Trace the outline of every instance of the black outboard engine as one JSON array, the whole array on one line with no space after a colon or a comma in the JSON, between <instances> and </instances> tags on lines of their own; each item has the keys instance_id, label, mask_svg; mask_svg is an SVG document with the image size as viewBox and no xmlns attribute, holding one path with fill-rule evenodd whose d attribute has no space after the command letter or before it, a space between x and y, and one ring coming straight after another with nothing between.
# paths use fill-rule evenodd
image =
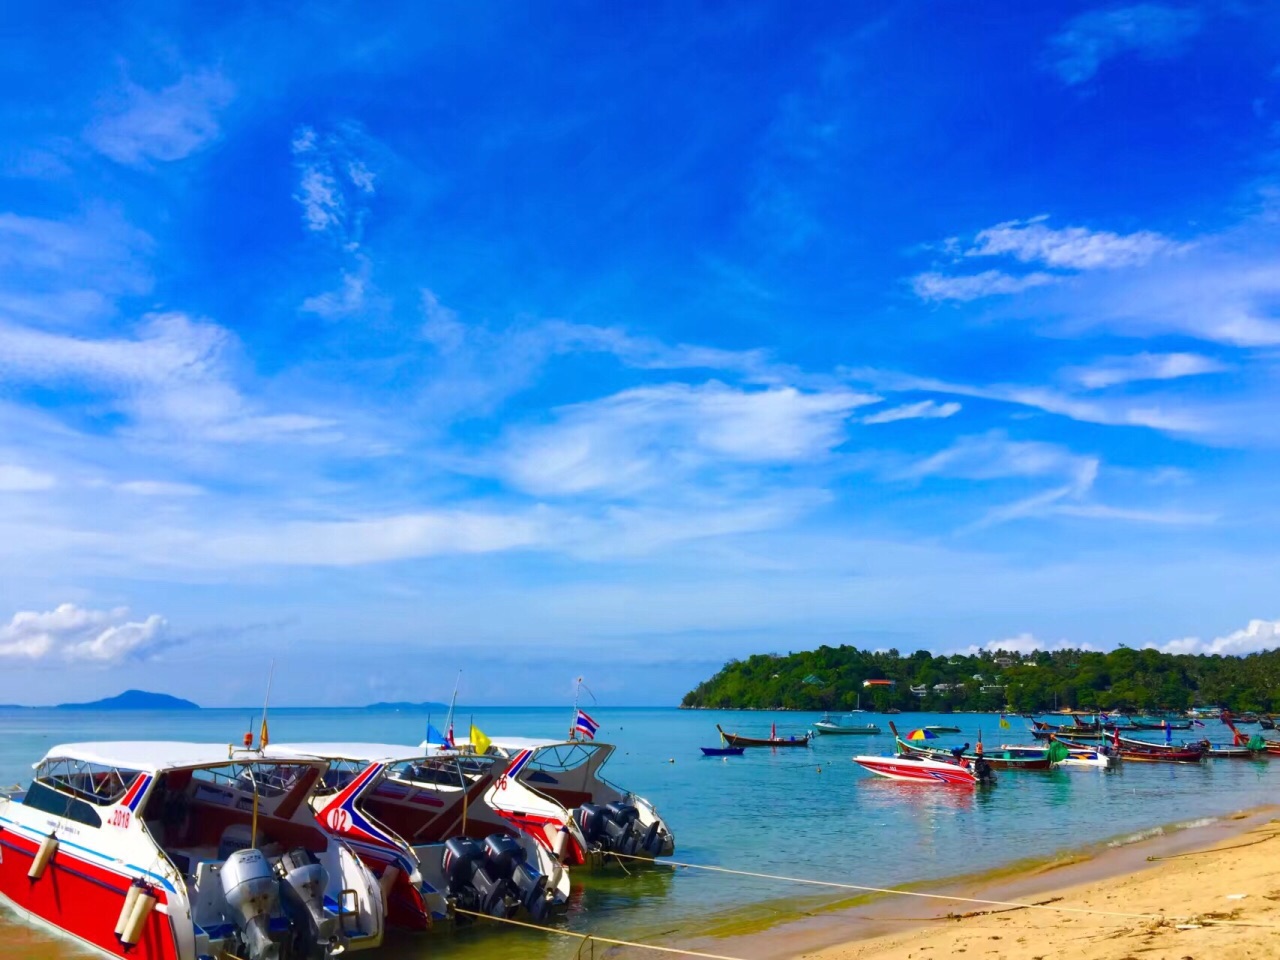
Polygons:
<instances>
[{"instance_id":1,"label":"black outboard engine","mask_svg":"<svg viewBox=\"0 0 1280 960\"><path fill-rule=\"evenodd\" d=\"M485 864L485 847L478 841L468 837L456 837L445 841L442 864L450 895L457 905L464 909L500 917L509 916L504 894L505 884L492 876L487 870Z\"/></svg>"},{"instance_id":2,"label":"black outboard engine","mask_svg":"<svg viewBox=\"0 0 1280 960\"><path fill-rule=\"evenodd\" d=\"M309 958L324 958L328 953L328 948L338 941L337 917L326 914L323 901L325 890L328 884L328 872L315 855L300 846L282 856L279 863L281 897L286 915L295 931L296 941L301 956Z\"/></svg>"},{"instance_id":3,"label":"black outboard engine","mask_svg":"<svg viewBox=\"0 0 1280 960\"><path fill-rule=\"evenodd\" d=\"M592 804L583 804L575 812L585 838L589 844L607 852L636 856L638 850L648 850L651 843L660 843L656 822L646 829L639 823L639 812L635 806L621 802L614 802L603 806Z\"/></svg>"},{"instance_id":4,"label":"black outboard engine","mask_svg":"<svg viewBox=\"0 0 1280 960\"><path fill-rule=\"evenodd\" d=\"M544 921L549 909L546 893L547 878L532 868L527 861L526 851L514 837L504 834L489 835L484 844L486 866L493 877L507 883L511 897L529 913L536 922Z\"/></svg>"}]
</instances>

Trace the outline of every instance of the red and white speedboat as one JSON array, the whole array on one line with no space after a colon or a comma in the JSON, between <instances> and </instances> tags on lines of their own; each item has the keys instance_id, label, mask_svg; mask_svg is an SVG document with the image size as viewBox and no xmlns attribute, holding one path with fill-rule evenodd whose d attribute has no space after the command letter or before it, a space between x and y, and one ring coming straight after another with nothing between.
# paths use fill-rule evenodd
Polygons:
<instances>
[{"instance_id":1,"label":"red and white speedboat","mask_svg":"<svg viewBox=\"0 0 1280 960\"><path fill-rule=\"evenodd\" d=\"M511 917L518 914L540 921L569 898L569 874L551 852L572 822L568 810L518 783L501 777L507 763L500 758L456 755L427 756L413 747L368 743L270 744L265 753L277 758L321 757L330 763L310 799L320 824L349 845L378 877L387 905L388 924L420 930L449 914L451 906ZM537 829L529 827L529 817L539 817Z\"/></svg>"},{"instance_id":2,"label":"red and white speedboat","mask_svg":"<svg viewBox=\"0 0 1280 960\"><path fill-rule=\"evenodd\" d=\"M978 779L969 766L921 757L905 755L893 756L853 756L854 762L873 773L889 779L935 785L977 786Z\"/></svg>"},{"instance_id":3,"label":"red and white speedboat","mask_svg":"<svg viewBox=\"0 0 1280 960\"><path fill-rule=\"evenodd\" d=\"M579 740L542 740L522 738L493 737L484 755L507 761L501 776L508 782L516 782L570 815L566 832L555 834L559 824L547 824L544 813L535 811L505 810L495 801L499 813L534 836L555 837L555 853L565 865L601 865L611 853L630 858L650 859L674 854L674 836L652 802L605 780L599 773L616 748L608 743ZM419 749L448 754L440 746L423 743ZM465 740L459 740L457 747L465 754L471 745Z\"/></svg>"},{"instance_id":4,"label":"red and white speedboat","mask_svg":"<svg viewBox=\"0 0 1280 960\"><path fill-rule=\"evenodd\" d=\"M0 895L23 914L57 929L105 955L143 960L197 960L228 955L251 960L328 957L381 944L385 909L378 882L355 854L320 828L306 799L326 767L321 760L301 756L282 761L226 746L167 742L70 743L52 748L37 765L31 787L0 797Z\"/></svg>"}]
</instances>

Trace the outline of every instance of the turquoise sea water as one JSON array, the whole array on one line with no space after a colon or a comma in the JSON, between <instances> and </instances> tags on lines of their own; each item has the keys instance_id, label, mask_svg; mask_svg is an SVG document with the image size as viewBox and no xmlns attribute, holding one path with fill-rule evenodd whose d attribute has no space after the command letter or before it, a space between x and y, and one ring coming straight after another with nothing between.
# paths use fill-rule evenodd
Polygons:
<instances>
[{"instance_id":1,"label":"turquoise sea water","mask_svg":"<svg viewBox=\"0 0 1280 960\"><path fill-rule=\"evenodd\" d=\"M780 734L800 733L818 716L811 714L596 707L592 712L601 725L599 739L619 746L604 775L654 801L676 834L678 860L883 887L989 870L1011 862L1132 836L1162 824L1193 821L1275 801L1280 762L1221 760L1194 767L1131 764L1117 771L1004 772L996 788L974 792L913 786L873 778L850 761L854 753L890 753L893 744L885 718L866 713L859 722L876 721L886 732L880 737L819 737L810 749L750 749L743 758L701 758L699 747L717 744L716 722L731 731L764 736L775 721ZM811 897L814 889L697 871L651 868L632 876L575 874L576 894L562 926L608 936L665 940L689 938L722 915L764 901ZM217 742L238 741L250 724L250 710L124 713L0 709L0 783L27 781L31 764L55 743L84 740L165 739ZM271 740L355 740L416 744L423 738L425 715L326 709L275 709L270 718ZM437 957L572 956L578 945L522 931L485 929L418 938L392 936L381 957ZM474 722L490 736L564 736L570 718L568 709L476 708ZM937 740L944 747L976 740L980 728L989 751L1002 742L1031 742L1024 720L1010 717L1011 730L999 730L997 716L911 714L897 717L900 729L934 723L958 724L964 732ZM1195 734L1228 741L1229 735L1215 722ZM460 707L459 730L464 730L473 711Z\"/></svg>"}]
</instances>

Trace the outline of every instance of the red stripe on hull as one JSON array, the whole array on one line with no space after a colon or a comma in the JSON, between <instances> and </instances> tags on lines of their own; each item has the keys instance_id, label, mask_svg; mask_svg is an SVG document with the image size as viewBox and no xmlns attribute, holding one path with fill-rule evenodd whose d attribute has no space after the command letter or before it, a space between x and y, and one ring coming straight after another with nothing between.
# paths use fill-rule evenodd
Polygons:
<instances>
[{"instance_id":1,"label":"red stripe on hull","mask_svg":"<svg viewBox=\"0 0 1280 960\"><path fill-rule=\"evenodd\" d=\"M129 885L128 879L73 855L64 845L59 848L38 880L28 879L27 873L39 845L7 829L0 828L0 892L21 910L26 911L109 954L134 960L177 960L178 954L169 918L157 910L152 910L140 942L126 951L113 934ZM154 891L162 904L166 901L166 893L158 888Z\"/></svg>"}]
</instances>

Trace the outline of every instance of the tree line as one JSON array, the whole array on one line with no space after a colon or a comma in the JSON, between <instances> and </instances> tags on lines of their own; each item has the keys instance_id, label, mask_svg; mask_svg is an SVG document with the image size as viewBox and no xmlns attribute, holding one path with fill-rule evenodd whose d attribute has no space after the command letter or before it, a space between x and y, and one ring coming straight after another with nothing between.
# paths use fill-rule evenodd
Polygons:
<instances>
[{"instance_id":1,"label":"tree line","mask_svg":"<svg viewBox=\"0 0 1280 960\"><path fill-rule=\"evenodd\" d=\"M729 662L715 675L684 696L683 708L745 708L844 711L859 705L866 710L986 711L1043 712L1059 708L1145 712L1183 710L1193 706L1226 707L1234 711L1280 711L1280 649L1241 656L1170 654L1151 649L1119 648L1107 653L1069 649L1023 653L999 650L941 656L922 650L903 656L898 650L874 651L824 645L814 650L780 654L760 654ZM866 680L893 680L895 685L863 686Z\"/></svg>"}]
</instances>

